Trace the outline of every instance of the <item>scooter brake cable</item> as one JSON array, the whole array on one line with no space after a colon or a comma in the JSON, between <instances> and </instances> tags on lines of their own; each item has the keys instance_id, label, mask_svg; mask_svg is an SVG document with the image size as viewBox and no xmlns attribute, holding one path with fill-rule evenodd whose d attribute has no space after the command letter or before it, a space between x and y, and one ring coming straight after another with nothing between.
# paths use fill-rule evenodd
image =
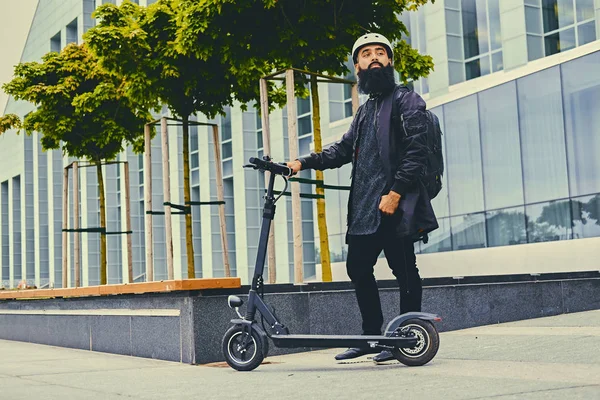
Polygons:
<instances>
[{"instance_id":1,"label":"scooter brake cable","mask_svg":"<svg viewBox=\"0 0 600 400\"><path fill-rule=\"evenodd\" d=\"M286 177L282 176L285 182L285 186L284 188L276 198L275 197L274 204L284 195L284 194L287 190L288 186L288 179Z\"/></svg>"}]
</instances>

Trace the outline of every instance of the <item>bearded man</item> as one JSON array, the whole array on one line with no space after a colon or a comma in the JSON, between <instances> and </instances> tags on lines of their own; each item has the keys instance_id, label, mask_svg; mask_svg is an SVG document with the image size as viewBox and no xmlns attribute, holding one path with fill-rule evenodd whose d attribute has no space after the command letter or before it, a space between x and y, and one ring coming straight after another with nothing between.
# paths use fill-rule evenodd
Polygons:
<instances>
[{"instance_id":1,"label":"bearded man","mask_svg":"<svg viewBox=\"0 0 600 400\"><path fill-rule=\"evenodd\" d=\"M322 151L287 163L295 173L305 169L328 170L352 162L352 180L348 206L348 227L346 241L348 245L347 272L354 286L362 320L363 335L381 335L383 317L378 288L374 275L374 266L382 250L400 288L400 312L421 311L422 287L414 250L414 242L438 227L430 201L420 179L426 166L427 148L427 127L426 104L419 95L405 86L395 84L392 46L384 36L371 32L360 37L353 46L352 55L358 79L358 87L361 92L369 95L369 99L359 108L348 131L340 140ZM373 360L380 362L394 359L388 350L364 348L351 348L334 357L338 360L350 359L372 353L379 353Z\"/></svg>"}]
</instances>

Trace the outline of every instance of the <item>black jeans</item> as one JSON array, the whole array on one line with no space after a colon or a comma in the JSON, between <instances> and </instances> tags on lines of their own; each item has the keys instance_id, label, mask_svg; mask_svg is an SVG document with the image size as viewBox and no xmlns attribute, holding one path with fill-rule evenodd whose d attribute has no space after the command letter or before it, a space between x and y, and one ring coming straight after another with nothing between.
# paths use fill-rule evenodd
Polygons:
<instances>
[{"instance_id":1,"label":"black jeans","mask_svg":"<svg viewBox=\"0 0 600 400\"><path fill-rule=\"evenodd\" d=\"M409 238L397 238L393 227L385 218L378 231L371 235L348 235L348 241L347 272L354 285L357 299L362 318L362 327L364 335L380 335L383 322L383 318L379 293L374 274L374 266L382 249L389 265L400 286L400 312L421 311L422 289L421 281L417 267L413 241Z\"/></svg>"}]
</instances>

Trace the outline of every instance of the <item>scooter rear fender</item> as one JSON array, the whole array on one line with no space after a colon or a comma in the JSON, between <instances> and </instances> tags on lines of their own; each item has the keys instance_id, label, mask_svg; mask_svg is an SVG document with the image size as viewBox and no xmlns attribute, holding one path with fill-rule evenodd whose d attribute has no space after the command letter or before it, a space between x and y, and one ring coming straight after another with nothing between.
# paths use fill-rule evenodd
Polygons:
<instances>
[{"instance_id":1,"label":"scooter rear fender","mask_svg":"<svg viewBox=\"0 0 600 400\"><path fill-rule=\"evenodd\" d=\"M411 319L419 319L437 322L441 321L441 317L435 314L418 312L410 312L408 313L402 314L396 317L388 323L384 332L384 336L389 336L404 322Z\"/></svg>"}]
</instances>

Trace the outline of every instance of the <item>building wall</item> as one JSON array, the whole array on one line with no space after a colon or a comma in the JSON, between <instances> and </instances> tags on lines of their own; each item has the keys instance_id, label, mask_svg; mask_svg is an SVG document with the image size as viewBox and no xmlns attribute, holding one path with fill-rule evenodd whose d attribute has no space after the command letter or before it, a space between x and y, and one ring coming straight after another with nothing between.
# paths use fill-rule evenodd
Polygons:
<instances>
[{"instance_id":1,"label":"building wall","mask_svg":"<svg viewBox=\"0 0 600 400\"><path fill-rule=\"evenodd\" d=\"M422 276L431 277L595 269L600 191L596 152L600 149L600 122L594 112L600 103L600 84L594 71L600 60L600 41L596 40L600 18L600 3L561 1L555 8L552 1L444 0L401 17L412 34L406 38L412 46L433 57L436 65L430 76L411 83L442 121L446 167L444 189L433 203L441 225L426 244L416 244ZM37 133L30 137L10 132L0 137L0 277L4 286L16 286L22 278L40 287L62 285L62 169L74 160L63 158L59 152L42 152ZM198 114L197 121L218 123L226 202L227 240L232 271L247 284L253 274L261 220L264 178L260 173L242 168L251 156L263 156L262 125L253 104L245 111L237 104L211 122ZM92 10L106 1L98 0L40 1L21 61L39 60L47 51L60 49L80 38L93 25ZM152 142L153 210L144 209L144 158L127 149L118 159L129 162L130 172L134 279L145 281L145 212L164 211L162 142L158 133ZM192 207L196 277L224 276L217 205ZM191 180L193 201L217 201L214 145L210 126L191 127ZM351 123L350 89L338 84L320 84L322 143L327 144L338 140ZM326 213L335 280L347 280L344 270L347 190L326 190ZM274 226L276 242L277 282L293 282L293 242L290 197L284 197L278 203ZM320 279L320 257L314 200L302 198L304 279ZM105 166L108 231L125 231L124 183L122 166ZM182 128L170 125L168 172L171 182L171 202L183 205ZM83 228L99 225L96 168L81 168L79 177ZM290 159L286 108L270 114L271 157L277 161ZM99 236L82 233L82 284L99 284ZM126 235L109 235L108 282L119 283L127 277ZM154 279L167 279L165 217L153 215ZM311 98L297 100L300 155L313 150ZM187 277L184 217L172 216L176 279ZM325 172L325 184L349 187L350 165ZM23 115L32 110L30 105L9 100L6 111ZM73 284L73 234L68 234L68 283ZM392 278L381 258L376 269L378 278ZM69 228L73 223L73 197L69 197ZM301 184L301 193L314 193L314 185ZM301 177L315 179L314 171L303 171ZM158 116L169 115L165 107Z\"/></svg>"}]
</instances>

